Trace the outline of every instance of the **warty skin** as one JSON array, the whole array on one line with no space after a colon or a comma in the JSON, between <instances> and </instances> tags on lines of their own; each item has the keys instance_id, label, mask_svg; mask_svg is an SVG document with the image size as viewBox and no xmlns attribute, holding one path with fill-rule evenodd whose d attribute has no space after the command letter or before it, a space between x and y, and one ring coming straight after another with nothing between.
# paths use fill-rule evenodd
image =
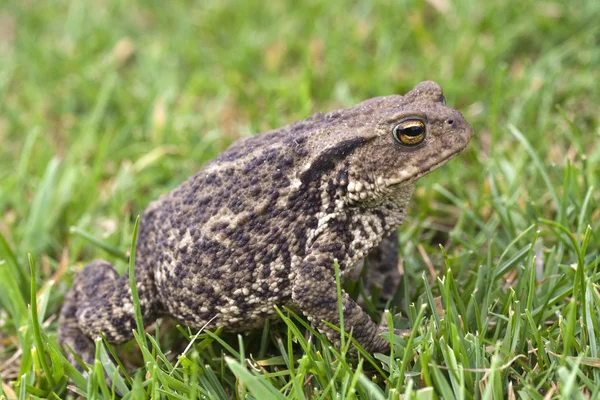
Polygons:
<instances>
[{"instance_id":1,"label":"warty skin","mask_svg":"<svg viewBox=\"0 0 600 400\"><path fill-rule=\"evenodd\" d=\"M369 255L366 283L384 286L384 296L392 295L399 282L397 229L404 220L407 206L417 180L459 154L467 145L474 132L458 111L446 106L441 86L426 80L403 96L394 95L370 99L350 108L315 115L273 131L238 140L214 160L174 190L151 203L141 217L136 250L135 277L144 324L166 314L195 329L203 327L238 332L260 327L268 318L276 317L274 306L294 306L335 343L339 343L339 335L322 321L339 325L339 319L333 261L339 261L342 278L347 278L354 267ZM72 289L67 293L60 317L58 339L63 346L69 346L87 362L93 361L94 347L92 339L102 332L110 343L121 343L132 338L135 320L128 275L120 276L109 262L98 260L87 265L75 278ZM345 327L368 352L382 352L390 345L380 334L386 327L377 326L352 298L342 292Z\"/></svg>"}]
</instances>

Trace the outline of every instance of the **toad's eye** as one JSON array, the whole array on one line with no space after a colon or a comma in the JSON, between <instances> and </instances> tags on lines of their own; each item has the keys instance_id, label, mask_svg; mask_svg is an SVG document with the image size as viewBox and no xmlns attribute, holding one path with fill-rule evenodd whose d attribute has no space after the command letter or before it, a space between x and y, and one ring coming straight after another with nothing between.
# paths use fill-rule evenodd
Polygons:
<instances>
[{"instance_id":1,"label":"toad's eye","mask_svg":"<svg viewBox=\"0 0 600 400\"><path fill-rule=\"evenodd\" d=\"M420 143L424 140L426 131L425 123L420 120L416 119L409 119L401 122L393 128L392 134L395 140L406 146L414 146Z\"/></svg>"}]
</instances>

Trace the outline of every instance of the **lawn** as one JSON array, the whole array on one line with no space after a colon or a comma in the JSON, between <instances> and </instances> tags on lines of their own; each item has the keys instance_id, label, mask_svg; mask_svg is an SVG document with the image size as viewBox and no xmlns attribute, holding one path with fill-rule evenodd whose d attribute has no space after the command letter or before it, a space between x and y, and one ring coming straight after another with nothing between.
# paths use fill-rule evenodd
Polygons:
<instances>
[{"instance_id":1,"label":"lawn","mask_svg":"<svg viewBox=\"0 0 600 400\"><path fill-rule=\"evenodd\" d=\"M4 1L0 8L0 398L111 398L114 390L127 398L386 399L577 399L600 398L600 26L600 1L556 1L384 0L375 2L323 1L116 1ZM237 138L281 126L314 113L352 105L368 97L405 92L426 78L442 84L449 105L461 110L476 132L465 153L420 181L401 232L404 279L385 316L411 335L390 337L393 351L352 360L314 332L302 317L282 308L280 318L259 331L237 336L211 332L194 332L165 320L119 349L98 344L97 359L86 377L70 366L56 344L57 315L75 274L90 260L104 257L125 273L136 218L153 199L175 187ZM108 352L114 352L128 372L115 378L115 388L106 385L102 370L115 371ZM376 318L385 305L370 309Z\"/></svg>"}]
</instances>

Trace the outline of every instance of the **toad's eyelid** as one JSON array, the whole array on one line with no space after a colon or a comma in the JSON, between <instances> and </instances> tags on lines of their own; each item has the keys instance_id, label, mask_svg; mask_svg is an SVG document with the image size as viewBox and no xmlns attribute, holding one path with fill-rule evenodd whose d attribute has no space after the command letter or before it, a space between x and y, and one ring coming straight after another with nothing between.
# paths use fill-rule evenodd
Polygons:
<instances>
[{"instance_id":1,"label":"toad's eyelid","mask_svg":"<svg viewBox=\"0 0 600 400\"><path fill-rule=\"evenodd\" d=\"M389 118L385 118L385 123L390 125L395 126L409 120L419 120L427 125L428 123L428 119L425 113L417 112L413 111L409 112L405 111L405 112L398 113Z\"/></svg>"}]
</instances>

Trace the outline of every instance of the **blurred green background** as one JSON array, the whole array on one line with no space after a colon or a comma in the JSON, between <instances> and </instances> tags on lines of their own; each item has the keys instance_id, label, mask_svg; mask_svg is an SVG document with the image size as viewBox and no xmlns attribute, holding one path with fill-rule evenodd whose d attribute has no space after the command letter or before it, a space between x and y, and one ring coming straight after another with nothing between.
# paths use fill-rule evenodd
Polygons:
<instances>
[{"instance_id":1,"label":"blurred green background","mask_svg":"<svg viewBox=\"0 0 600 400\"><path fill-rule=\"evenodd\" d=\"M77 253L81 245L66 234L73 224L100 235L121 232L124 219L140 211L153 198L187 177L234 139L247 134L274 128L312 114L354 104L368 97L405 92L421 80L433 79L443 86L450 104L462 111L477 131L468 156L448 167L460 172L460 181L478 183L489 156L516 165L524 162L507 127L510 123L520 128L547 163L559 163L587 152L598 142L599 60L598 2L506 1L397 1L363 2L283 1L266 4L261 1L143 2L107 1L15 1L2 5L0 17L0 162L2 231L23 255L26 250L55 257L66 247ZM563 114L583 133L575 142L563 134L571 129ZM45 192L39 192L44 174L52 174ZM532 181L532 196L542 195ZM443 182L444 172L430 179Z\"/></svg>"},{"instance_id":2,"label":"blurred green background","mask_svg":"<svg viewBox=\"0 0 600 400\"><path fill-rule=\"evenodd\" d=\"M473 290L473 270L502 253L521 232L544 217L572 228L579 240L587 223L593 227L588 254L598 256L599 185L600 133L600 1L556 1L390 0L374 1L172 1L3 1L0 5L0 234L0 269L4 285L0 300L0 364L19 349L13 335L19 325L18 301L28 302L28 251L37 259L38 286L55 279L48 304L49 316L57 311L76 271L90 258L111 258L122 272L127 264L89 242L85 237L71 231L73 226L124 252L129 246L133 220L152 199L174 187L239 137L278 127L317 112L349 106L370 97L405 92L424 79L435 80L443 86L449 105L461 110L476 132L466 153L421 181L403 231L405 264L409 276L420 277L425 264L416 247L430 253L436 269L444 264L437 243L448 245L453 256L465 262L456 269L463 288ZM557 235L544 245L549 248L559 241ZM492 283L500 292L506 282ZM56 327L50 319L49 333Z\"/></svg>"}]
</instances>

